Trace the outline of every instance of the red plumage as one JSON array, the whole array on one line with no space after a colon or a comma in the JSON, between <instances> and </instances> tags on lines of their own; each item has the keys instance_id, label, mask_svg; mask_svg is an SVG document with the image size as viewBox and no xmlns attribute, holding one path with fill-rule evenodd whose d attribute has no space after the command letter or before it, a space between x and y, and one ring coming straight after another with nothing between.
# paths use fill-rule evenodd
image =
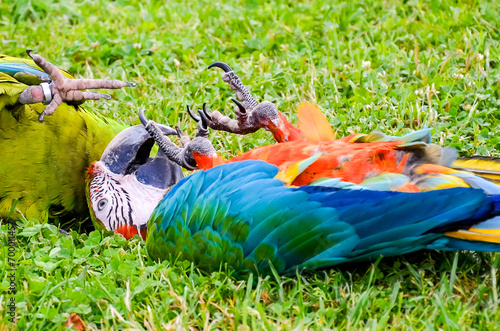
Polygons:
<instances>
[{"instance_id":1,"label":"red plumage","mask_svg":"<svg viewBox=\"0 0 500 331\"><path fill-rule=\"evenodd\" d=\"M235 162L245 160L262 160L275 165L280 169L284 169L293 164L301 161L319 153L325 153L294 180L293 185L306 185L312 181L321 178L340 178L341 180L357 184L361 183L364 179L384 173L402 173L406 160L406 156L398 161L395 147L402 143L398 141L385 142L363 143L359 144L346 142L341 140L331 141L311 141L303 140L265 146L251 150L241 155L232 158L227 162Z\"/></svg>"}]
</instances>

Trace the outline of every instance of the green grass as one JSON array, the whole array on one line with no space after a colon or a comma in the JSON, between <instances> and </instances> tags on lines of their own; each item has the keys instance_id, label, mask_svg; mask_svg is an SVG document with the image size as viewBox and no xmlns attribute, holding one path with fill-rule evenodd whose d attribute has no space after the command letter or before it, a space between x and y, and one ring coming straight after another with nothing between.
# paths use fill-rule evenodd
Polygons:
<instances>
[{"instance_id":1,"label":"green grass","mask_svg":"<svg viewBox=\"0 0 500 331\"><path fill-rule=\"evenodd\" d=\"M339 135L376 130L399 135L426 126L432 127L436 142L458 148L462 155L477 154L499 156L500 92L500 6L491 1L361 1L345 2L315 1L226 1L170 2L156 1L5 1L0 1L0 52L23 57L28 46L78 76L132 80L139 84L138 88L112 92L113 101L89 103L85 106L128 124L138 123L137 111L145 106L149 117L163 123L178 124L189 134L196 128L185 112L186 103L198 107L207 101L211 108L232 112L228 102L232 94L215 70L205 70L212 61L227 61L259 100L272 100L293 122L298 104L305 100L317 103ZM223 272L207 275L180 261L174 265L152 263L147 257L143 242L103 233L60 235L54 226L31 220L22 223L18 232L18 330L59 330L71 313L78 313L90 329L286 329L438 329L500 329L499 254L423 252L364 264L348 265L304 275L238 280ZM270 134L262 132L243 137L213 131L210 138L225 157L271 142ZM0 261L0 328L11 329L5 312L8 283L4 249ZM7 235L4 223L0 238L6 244Z\"/></svg>"}]
</instances>

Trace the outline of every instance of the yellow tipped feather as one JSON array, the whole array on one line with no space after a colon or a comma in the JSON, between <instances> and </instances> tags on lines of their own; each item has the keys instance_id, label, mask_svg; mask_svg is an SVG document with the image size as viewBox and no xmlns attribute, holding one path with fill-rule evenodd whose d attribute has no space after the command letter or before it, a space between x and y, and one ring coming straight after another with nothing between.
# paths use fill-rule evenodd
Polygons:
<instances>
[{"instance_id":1,"label":"yellow tipped feather","mask_svg":"<svg viewBox=\"0 0 500 331\"><path fill-rule=\"evenodd\" d=\"M485 178L495 183L500 185L500 158L487 157L477 156L466 158L459 158L453 163L453 167L472 172L477 175Z\"/></svg>"},{"instance_id":2,"label":"yellow tipped feather","mask_svg":"<svg viewBox=\"0 0 500 331\"><path fill-rule=\"evenodd\" d=\"M290 186L293 181L305 170L319 158L319 157L325 153L318 153L311 157L301 161L293 164L287 167L286 169L279 171L275 178L279 179L283 182L285 186Z\"/></svg>"}]
</instances>

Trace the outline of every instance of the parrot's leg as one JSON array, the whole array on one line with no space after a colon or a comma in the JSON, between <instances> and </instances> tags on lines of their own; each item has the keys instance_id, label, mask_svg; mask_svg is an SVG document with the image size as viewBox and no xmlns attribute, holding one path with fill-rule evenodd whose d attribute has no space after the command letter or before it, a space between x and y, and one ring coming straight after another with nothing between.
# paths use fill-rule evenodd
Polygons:
<instances>
[{"instance_id":1,"label":"parrot's leg","mask_svg":"<svg viewBox=\"0 0 500 331\"><path fill-rule=\"evenodd\" d=\"M206 113L209 117L207 124L210 128L239 134L245 134L254 132L261 128L271 131L275 137L281 137L286 130L284 123L275 105L271 102L265 101L258 104L249 91L242 83L238 76L234 72L227 64L220 62L214 62L208 68L217 67L223 69L222 79L229 84L231 88L236 92L236 96L240 101L235 99L231 99L237 106L235 112L237 120L231 119L227 116L222 115L219 111L214 111L210 114ZM287 140L285 136L284 140Z\"/></svg>"},{"instance_id":2,"label":"parrot's leg","mask_svg":"<svg viewBox=\"0 0 500 331\"><path fill-rule=\"evenodd\" d=\"M83 102L86 100L110 99L111 95L90 91L84 91L87 89L117 89L125 87L136 87L135 83L116 80L88 79L72 79L65 77L61 71L56 66L49 62L41 56L32 52L31 50L27 50L28 55L32 58L35 63L50 76L52 82L28 87L21 94L19 99L22 104L32 104L42 102L48 105L39 116L39 121L43 121L44 115L51 115L63 101L79 101Z\"/></svg>"},{"instance_id":3,"label":"parrot's leg","mask_svg":"<svg viewBox=\"0 0 500 331\"><path fill-rule=\"evenodd\" d=\"M207 118L204 113L200 111L200 120L195 138L191 140L190 138L182 133L177 126L176 129L180 138L182 147L178 147L167 138L161 131L155 122L146 118L144 114L144 110L140 110L139 117L146 130L158 144L161 151L172 161L189 170L194 170L200 168L205 170L217 165L226 163L216 152L211 142L207 139L208 133Z\"/></svg>"}]
</instances>

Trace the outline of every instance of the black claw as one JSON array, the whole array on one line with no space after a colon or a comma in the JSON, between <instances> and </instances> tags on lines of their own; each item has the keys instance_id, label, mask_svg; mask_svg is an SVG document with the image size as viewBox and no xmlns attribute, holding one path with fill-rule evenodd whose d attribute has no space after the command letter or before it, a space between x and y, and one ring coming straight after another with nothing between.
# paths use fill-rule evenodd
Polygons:
<instances>
[{"instance_id":1,"label":"black claw","mask_svg":"<svg viewBox=\"0 0 500 331\"><path fill-rule=\"evenodd\" d=\"M174 129L166 125L156 123L159 128L164 135L178 135L178 132Z\"/></svg>"},{"instance_id":2,"label":"black claw","mask_svg":"<svg viewBox=\"0 0 500 331\"><path fill-rule=\"evenodd\" d=\"M148 121L148 120L145 115L145 110L147 109L143 109L139 111L139 118L143 126L146 126Z\"/></svg>"},{"instance_id":3,"label":"black claw","mask_svg":"<svg viewBox=\"0 0 500 331\"><path fill-rule=\"evenodd\" d=\"M187 108L188 112L192 119L196 121L197 122L201 121L200 120L200 117L193 113L189 105L187 105Z\"/></svg>"},{"instance_id":4,"label":"black claw","mask_svg":"<svg viewBox=\"0 0 500 331\"><path fill-rule=\"evenodd\" d=\"M45 111L42 111L42 113L40 113L39 118L38 117L39 122L44 122Z\"/></svg>"},{"instance_id":5,"label":"black claw","mask_svg":"<svg viewBox=\"0 0 500 331\"><path fill-rule=\"evenodd\" d=\"M203 112L207 118L211 121L212 121L212 117L210 113L206 108L206 103L204 103L203 106Z\"/></svg>"},{"instance_id":6,"label":"black claw","mask_svg":"<svg viewBox=\"0 0 500 331\"><path fill-rule=\"evenodd\" d=\"M136 87L137 85L136 83L130 82L125 82L124 86L127 87Z\"/></svg>"},{"instance_id":7,"label":"black claw","mask_svg":"<svg viewBox=\"0 0 500 331\"><path fill-rule=\"evenodd\" d=\"M184 136L184 134L181 130L179 126L176 126L174 127L176 131L178 136L180 137Z\"/></svg>"},{"instance_id":8,"label":"black claw","mask_svg":"<svg viewBox=\"0 0 500 331\"><path fill-rule=\"evenodd\" d=\"M207 122L207 118L203 111L199 110L198 111L200 115L201 121L201 127L203 130L207 130L208 128Z\"/></svg>"},{"instance_id":9,"label":"black claw","mask_svg":"<svg viewBox=\"0 0 500 331\"><path fill-rule=\"evenodd\" d=\"M28 49L27 47L26 52L28 55L29 56L31 57L31 52L33 52L33 49L29 48Z\"/></svg>"},{"instance_id":10,"label":"black claw","mask_svg":"<svg viewBox=\"0 0 500 331\"><path fill-rule=\"evenodd\" d=\"M226 72L226 73L232 71L233 71L229 65L225 63L221 62L214 62L208 66L208 69L211 69L212 67L216 67L220 68Z\"/></svg>"},{"instance_id":11,"label":"black claw","mask_svg":"<svg viewBox=\"0 0 500 331\"><path fill-rule=\"evenodd\" d=\"M233 98L230 99L238 106L239 110L242 114L246 114L246 110L244 106L237 100Z\"/></svg>"},{"instance_id":12,"label":"black claw","mask_svg":"<svg viewBox=\"0 0 500 331\"><path fill-rule=\"evenodd\" d=\"M167 125L159 124L153 121L161 132L165 135L178 135L178 132L172 128ZM146 117L145 114L145 110L147 109L143 109L139 111L139 118L141 122L141 124L145 127L147 126L149 121Z\"/></svg>"}]
</instances>

